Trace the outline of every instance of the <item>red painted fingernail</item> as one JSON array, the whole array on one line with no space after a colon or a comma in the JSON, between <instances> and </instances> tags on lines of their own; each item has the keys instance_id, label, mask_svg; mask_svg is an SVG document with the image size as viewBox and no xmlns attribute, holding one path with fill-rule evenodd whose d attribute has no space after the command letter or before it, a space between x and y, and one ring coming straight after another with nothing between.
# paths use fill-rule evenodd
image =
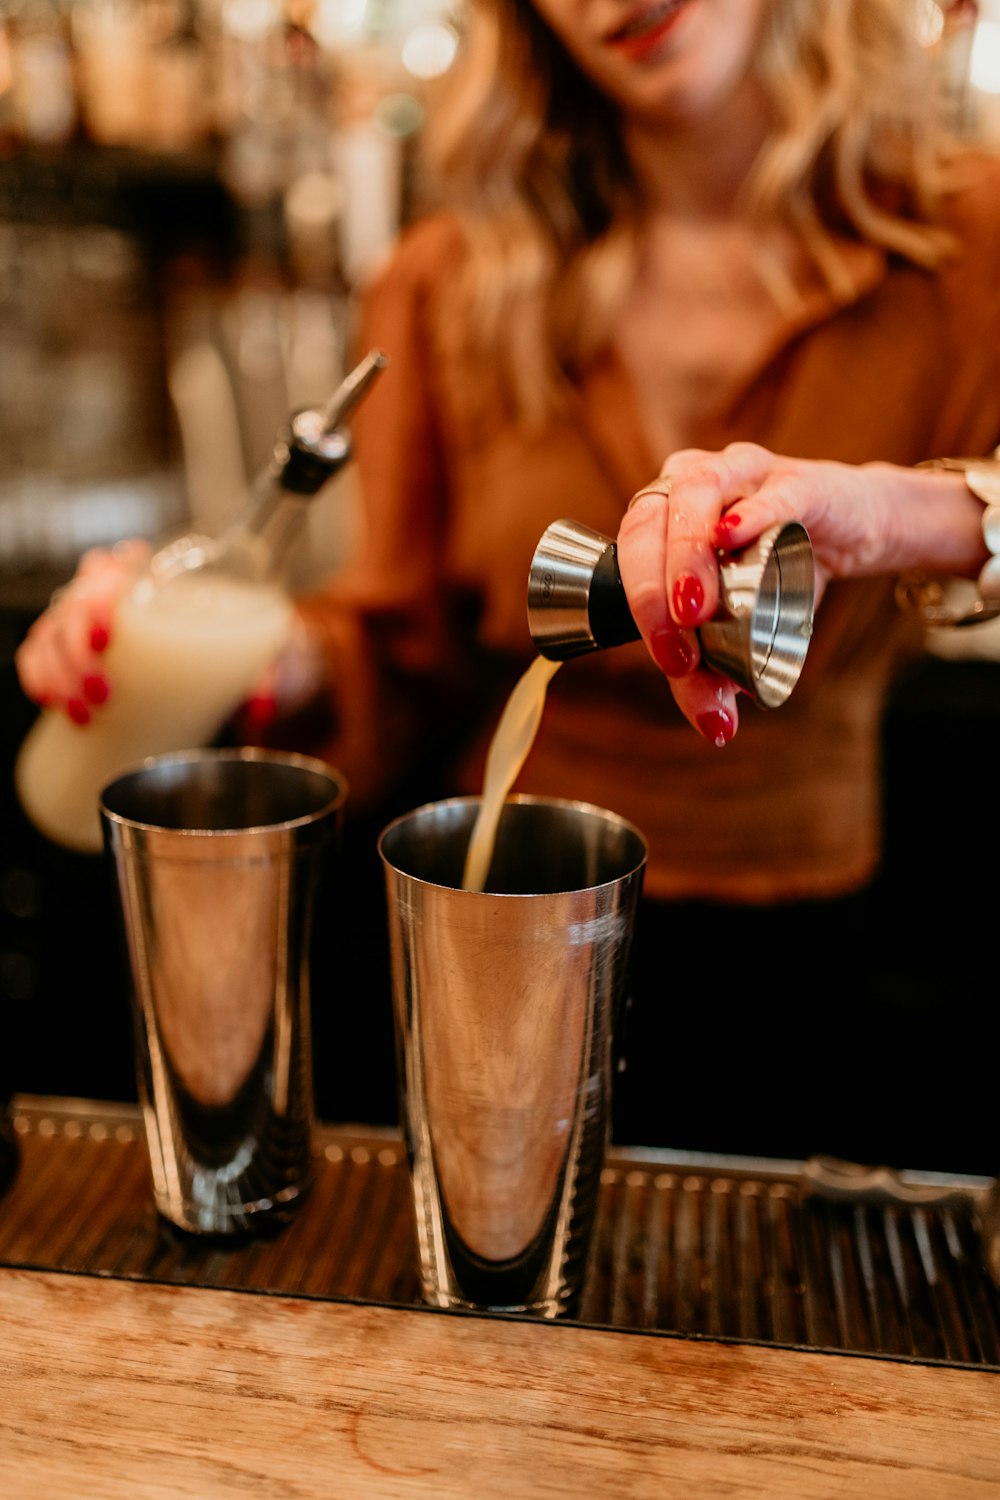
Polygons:
<instances>
[{"instance_id":1,"label":"red painted fingernail","mask_svg":"<svg viewBox=\"0 0 1000 1500\"><path fill-rule=\"evenodd\" d=\"M741 519L739 515L733 512L727 512L719 518L716 527L717 534L724 536L738 528L741 524Z\"/></svg>"},{"instance_id":2,"label":"red painted fingernail","mask_svg":"<svg viewBox=\"0 0 1000 1500\"><path fill-rule=\"evenodd\" d=\"M91 715L86 703L82 699L74 698L66 701L66 712L71 721L81 726L89 723Z\"/></svg>"},{"instance_id":3,"label":"red painted fingernail","mask_svg":"<svg viewBox=\"0 0 1000 1500\"><path fill-rule=\"evenodd\" d=\"M683 677L689 673L694 663L694 653L688 642L677 630L663 629L653 633L651 637L651 648L654 659L662 671L669 677Z\"/></svg>"},{"instance_id":4,"label":"red painted fingernail","mask_svg":"<svg viewBox=\"0 0 1000 1500\"><path fill-rule=\"evenodd\" d=\"M704 600L704 590L701 581L696 575L682 574L675 580L673 594L674 617L683 625L693 626L697 623Z\"/></svg>"},{"instance_id":5,"label":"red painted fingernail","mask_svg":"<svg viewBox=\"0 0 1000 1500\"><path fill-rule=\"evenodd\" d=\"M724 710L718 709L709 711L697 716L697 724L702 734L717 747L722 748L731 741L735 733L735 726L732 716Z\"/></svg>"},{"instance_id":6,"label":"red painted fingernail","mask_svg":"<svg viewBox=\"0 0 1000 1500\"><path fill-rule=\"evenodd\" d=\"M95 624L92 628L90 634L90 648L93 653L100 654L104 652L109 644L110 634L107 628L101 624Z\"/></svg>"},{"instance_id":7,"label":"red painted fingernail","mask_svg":"<svg viewBox=\"0 0 1000 1500\"><path fill-rule=\"evenodd\" d=\"M85 676L83 681L84 697L88 703L96 705L102 704L107 700L110 691L107 679L101 674L92 674Z\"/></svg>"},{"instance_id":8,"label":"red painted fingernail","mask_svg":"<svg viewBox=\"0 0 1000 1500\"><path fill-rule=\"evenodd\" d=\"M255 729L266 729L275 719L278 712L275 697L261 695L249 699L245 706L245 715L250 726Z\"/></svg>"}]
</instances>

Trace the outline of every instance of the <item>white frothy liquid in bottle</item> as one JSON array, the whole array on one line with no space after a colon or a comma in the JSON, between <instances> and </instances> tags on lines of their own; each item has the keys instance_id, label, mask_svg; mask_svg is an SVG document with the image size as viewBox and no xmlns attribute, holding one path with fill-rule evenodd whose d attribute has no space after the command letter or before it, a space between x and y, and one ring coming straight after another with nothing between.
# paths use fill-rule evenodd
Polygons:
<instances>
[{"instance_id":1,"label":"white frothy liquid in bottle","mask_svg":"<svg viewBox=\"0 0 1000 1500\"><path fill-rule=\"evenodd\" d=\"M15 766L15 782L24 810L40 832L57 843L82 853L98 853L102 840L98 803L102 787L145 757L209 744L283 646L291 617L291 605L279 586L195 572L158 586L143 578L117 608L106 663L113 694L86 727L74 724L59 709L44 710L27 735Z\"/></svg>"},{"instance_id":2,"label":"white frothy liquid in bottle","mask_svg":"<svg viewBox=\"0 0 1000 1500\"><path fill-rule=\"evenodd\" d=\"M463 889L477 891L484 889L492 859L498 825L504 803L531 749L540 722L548 685L561 663L539 656L529 667L512 690L492 739L486 762L481 803L470 839L462 880Z\"/></svg>"},{"instance_id":3,"label":"white frothy liquid in bottle","mask_svg":"<svg viewBox=\"0 0 1000 1500\"><path fill-rule=\"evenodd\" d=\"M40 831L55 842L84 853L99 853L103 842L98 798L106 784L147 757L207 746L278 655L287 638L294 610L281 577L285 559L311 500L350 459L352 450L346 420L389 360L381 350L372 350L345 378L324 409L298 411L276 443L271 460L253 486L244 510L216 541L191 532L162 547L116 611L105 663L112 695L87 726L74 725L60 710L44 710L27 735L15 767L15 782L24 810Z\"/></svg>"}]
</instances>

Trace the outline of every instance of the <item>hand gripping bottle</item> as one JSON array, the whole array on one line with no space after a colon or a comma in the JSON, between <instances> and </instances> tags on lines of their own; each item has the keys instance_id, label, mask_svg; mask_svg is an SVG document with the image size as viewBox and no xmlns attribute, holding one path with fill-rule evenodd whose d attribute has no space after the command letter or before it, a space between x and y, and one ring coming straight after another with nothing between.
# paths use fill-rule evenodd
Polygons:
<instances>
[{"instance_id":1,"label":"hand gripping bottle","mask_svg":"<svg viewBox=\"0 0 1000 1500\"><path fill-rule=\"evenodd\" d=\"M351 444L346 419L388 360L380 351L372 351L347 377L325 409L297 412L275 446L271 463L257 479L245 509L217 539L188 534L160 548L118 607L106 661L114 693L91 724L81 727L56 708L43 710L24 740L15 767L15 784L24 810L40 832L53 841L79 852L100 852L102 839L98 806L101 789L129 767L150 756L208 745L282 649L293 613L283 579L283 564L312 496L351 458Z\"/></svg>"}]
</instances>

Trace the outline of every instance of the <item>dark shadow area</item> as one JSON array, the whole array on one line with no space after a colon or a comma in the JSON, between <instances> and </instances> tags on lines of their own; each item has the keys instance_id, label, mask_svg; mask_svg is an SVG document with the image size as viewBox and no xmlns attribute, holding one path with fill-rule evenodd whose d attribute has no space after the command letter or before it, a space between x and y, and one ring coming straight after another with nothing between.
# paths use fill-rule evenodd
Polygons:
<instances>
[{"instance_id":1,"label":"dark shadow area","mask_svg":"<svg viewBox=\"0 0 1000 1500\"><path fill-rule=\"evenodd\" d=\"M756 910L676 906L645 912L637 939L633 1003L620 1031L626 1066L616 1079L616 1135L619 1142L804 1159L814 1153L917 1169L996 1175L998 1164L992 1097L991 1015L997 988L990 950L995 900L983 770L1000 730L1000 664L925 659L897 686L884 726L885 854L880 877L868 891L839 902Z\"/></svg>"}]
</instances>

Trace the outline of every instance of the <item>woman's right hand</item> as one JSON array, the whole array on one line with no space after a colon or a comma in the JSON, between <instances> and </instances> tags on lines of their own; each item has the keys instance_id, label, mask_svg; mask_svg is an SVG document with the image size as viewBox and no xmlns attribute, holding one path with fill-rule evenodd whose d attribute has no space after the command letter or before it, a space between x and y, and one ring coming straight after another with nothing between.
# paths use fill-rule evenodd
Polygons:
<instances>
[{"instance_id":1,"label":"woman's right hand","mask_svg":"<svg viewBox=\"0 0 1000 1500\"><path fill-rule=\"evenodd\" d=\"M113 637L115 615L118 604L148 560L152 550L147 542L137 539L116 544L114 548L94 548L84 554L72 579L54 597L29 629L13 660L23 692L42 707L59 709L80 726L88 723L93 715L110 696L114 688L105 671L104 655Z\"/></svg>"},{"instance_id":2,"label":"woman's right hand","mask_svg":"<svg viewBox=\"0 0 1000 1500\"><path fill-rule=\"evenodd\" d=\"M721 747L732 739L738 728L737 688L729 679L701 665L696 629L714 614L718 601L718 554L742 550L773 523L797 520L809 531L815 559L817 604L830 579L868 577L921 568L973 577L986 560L981 503L973 498L959 473L873 462L859 465L786 457L752 443L736 442L718 452L690 449L671 454L658 477L633 498L618 535L618 562L632 612L650 654L665 673L680 709L701 734Z\"/></svg>"}]
</instances>

